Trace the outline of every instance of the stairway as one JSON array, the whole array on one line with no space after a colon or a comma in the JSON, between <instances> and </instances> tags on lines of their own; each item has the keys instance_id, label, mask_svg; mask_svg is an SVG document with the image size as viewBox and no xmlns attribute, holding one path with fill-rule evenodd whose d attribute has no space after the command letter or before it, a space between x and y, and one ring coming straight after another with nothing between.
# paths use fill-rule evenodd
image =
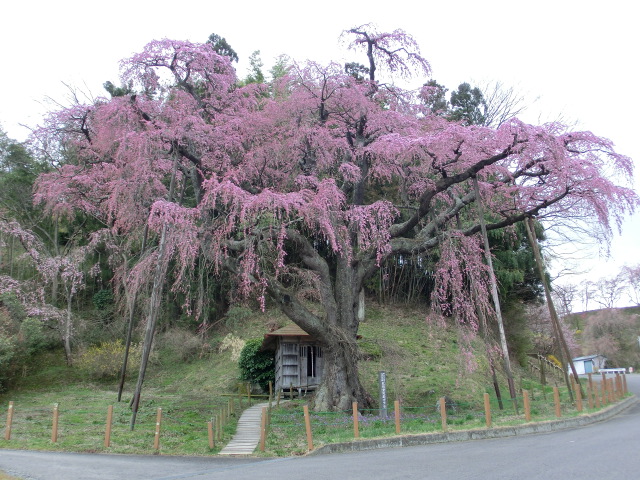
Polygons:
<instances>
[{"instance_id":1,"label":"stairway","mask_svg":"<svg viewBox=\"0 0 640 480\"><path fill-rule=\"evenodd\" d=\"M251 455L260 441L260 433L262 408L268 406L268 403L260 403L245 410L238 421L237 429L235 434L228 444L218 453L221 455Z\"/></svg>"}]
</instances>

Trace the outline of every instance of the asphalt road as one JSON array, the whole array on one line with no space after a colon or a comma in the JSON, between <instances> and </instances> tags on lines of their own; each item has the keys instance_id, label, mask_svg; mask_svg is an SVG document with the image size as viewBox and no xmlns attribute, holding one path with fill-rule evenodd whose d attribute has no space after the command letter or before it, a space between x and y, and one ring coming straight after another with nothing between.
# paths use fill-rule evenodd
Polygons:
<instances>
[{"instance_id":1,"label":"asphalt road","mask_svg":"<svg viewBox=\"0 0 640 480\"><path fill-rule=\"evenodd\" d=\"M147 479L160 480L186 479L207 480L216 479L251 480L267 478L301 478L305 480L334 479L351 480L398 479L533 479L548 480L553 478L570 479L626 480L640 478L640 402L612 419L584 427L564 430L552 433L507 438L390 449L341 454L278 459L230 458L209 457L203 458L77 454L0 450L0 469L24 479L35 480ZM640 397L640 374L627 376L630 390Z\"/></svg>"}]
</instances>

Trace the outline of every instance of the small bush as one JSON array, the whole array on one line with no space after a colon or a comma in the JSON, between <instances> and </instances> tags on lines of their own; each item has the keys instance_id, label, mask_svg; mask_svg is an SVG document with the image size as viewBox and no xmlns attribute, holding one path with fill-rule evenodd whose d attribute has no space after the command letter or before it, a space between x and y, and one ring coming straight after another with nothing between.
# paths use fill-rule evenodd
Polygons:
<instances>
[{"instance_id":1,"label":"small bush","mask_svg":"<svg viewBox=\"0 0 640 480\"><path fill-rule=\"evenodd\" d=\"M90 347L79 356L76 363L77 367L92 377L98 379L116 378L121 370L125 347L121 340L110 341L99 345ZM131 344L129 352L128 363L128 369L137 369L140 365L142 348L140 344Z\"/></svg>"},{"instance_id":2,"label":"small bush","mask_svg":"<svg viewBox=\"0 0 640 480\"><path fill-rule=\"evenodd\" d=\"M94 294L92 298L94 309L91 316L95 318L101 325L107 325L114 321L115 313L115 301L111 290L103 289Z\"/></svg>"},{"instance_id":3,"label":"small bush","mask_svg":"<svg viewBox=\"0 0 640 480\"><path fill-rule=\"evenodd\" d=\"M95 308L100 311L108 309L113 306L114 302L114 298L112 292L109 290L104 289L97 292L93 295L93 303Z\"/></svg>"},{"instance_id":4,"label":"small bush","mask_svg":"<svg viewBox=\"0 0 640 480\"><path fill-rule=\"evenodd\" d=\"M269 382L273 382L275 378L275 360L273 352L269 351L260 351L262 340L258 338L247 341L240 354L239 362L239 366L241 374L241 379L247 381L258 384L265 392L268 388Z\"/></svg>"},{"instance_id":5,"label":"small bush","mask_svg":"<svg viewBox=\"0 0 640 480\"><path fill-rule=\"evenodd\" d=\"M15 296L6 293L0 295L0 391L7 388L16 375L31 361L33 356L49 347L52 343L51 338L47 338L43 325L41 321L27 316L25 310Z\"/></svg>"},{"instance_id":6,"label":"small bush","mask_svg":"<svg viewBox=\"0 0 640 480\"><path fill-rule=\"evenodd\" d=\"M202 338L196 334L187 330L177 328L173 328L163 333L158 339L158 349L168 352L173 361L179 361L184 362L191 361L202 355L202 353L208 351L208 344L203 343Z\"/></svg>"},{"instance_id":7,"label":"small bush","mask_svg":"<svg viewBox=\"0 0 640 480\"><path fill-rule=\"evenodd\" d=\"M57 342L51 335L47 336L43 328L42 322L39 319L28 317L20 324L19 338L22 338L22 349L27 357L34 355L52 347Z\"/></svg>"},{"instance_id":8,"label":"small bush","mask_svg":"<svg viewBox=\"0 0 640 480\"><path fill-rule=\"evenodd\" d=\"M12 339L0 334L0 391L4 391L7 386L6 384L11 372L12 363L16 353L16 346Z\"/></svg>"},{"instance_id":9,"label":"small bush","mask_svg":"<svg viewBox=\"0 0 640 480\"><path fill-rule=\"evenodd\" d=\"M238 361L245 345L245 341L229 332L222 340L219 347L219 352L230 351L230 357L232 361Z\"/></svg>"},{"instance_id":10,"label":"small bush","mask_svg":"<svg viewBox=\"0 0 640 480\"><path fill-rule=\"evenodd\" d=\"M2 293L0 296L0 306L4 310L6 315L15 321L21 321L27 316L25 310L23 306L18 299L15 294L11 293Z\"/></svg>"}]
</instances>

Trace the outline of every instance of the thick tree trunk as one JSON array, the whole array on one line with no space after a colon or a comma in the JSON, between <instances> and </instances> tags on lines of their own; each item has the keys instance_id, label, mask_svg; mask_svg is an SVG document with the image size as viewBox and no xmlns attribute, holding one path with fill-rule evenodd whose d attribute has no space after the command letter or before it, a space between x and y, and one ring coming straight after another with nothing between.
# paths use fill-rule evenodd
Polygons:
<instances>
[{"instance_id":1,"label":"thick tree trunk","mask_svg":"<svg viewBox=\"0 0 640 480\"><path fill-rule=\"evenodd\" d=\"M371 399L361 384L358 375L358 365L359 353L356 339L359 326L360 293L362 290L357 269L351 261L343 257L339 257L337 261L334 286L333 290L336 304L335 317L327 316L327 326L324 341L326 345L327 355L325 362L325 374L314 404L315 410L323 410L326 405L331 410L341 410L348 409L352 402L356 401L361 405L370 406Z\"/></svg>"},{"instance_id":2,"label":"thick tree trunk","mask_svg":"<svg viewBox=\"0 0 640 480\"><path fill-rule=\"evenodd\" d=\"M323 379L315 395L312 408L317 411L342 411L350 409L354 401L358 402L359 406L366 408L370 407L373 401L360 382L357 365L358 353L358 348L354 337L352 341L335 341L329 346L324 347L323 351L324 359L324 368Z\"/></svg>"},{"instance_id":3,"label":"thick tree trunk","mask_svg":"<svg viewBox=\"0 0 640 480\"><path fill-rule=\"evenodd\" d=\"M372 399L361 384L358 374L358 363L359 353L356 338L359 324L357 315L363 274L353 260L341 257L335 259L335 268L331 270L328 264L308 242L292 234L294 240L298 240L303 250L302 254L308 266L318 273L319 279L321 303L324 309L324 315L318 316L310 311L295 297L294 293L286 289L274 279L269 283L268 291L276 301L285 315L309 334L318 339L323 351L323 378L316 392L312 407L316 411L349 410L354 401L364 408L372 406Z\"/></svg>"},{"instance_id":4,"label":"thick tree trunk","mask_svg":"<svg viewBox=\"0 0 640 480\"><path fill-rule=\"evenodd\" d=\"M324 363L323 379L316 393L313 405L315 411L325 411L348 410L354 401L364 408L372 406L372 399L361 384L358 371L359 350L356 342L359 325L360 293L362 291L356 267L345 258L337 258L333 289L326 289L333 293L333 298L322 303L331 304L336 307L326 309L326 316L321 329L315 333L323 345Z\"/></svg>"}]
</instances>

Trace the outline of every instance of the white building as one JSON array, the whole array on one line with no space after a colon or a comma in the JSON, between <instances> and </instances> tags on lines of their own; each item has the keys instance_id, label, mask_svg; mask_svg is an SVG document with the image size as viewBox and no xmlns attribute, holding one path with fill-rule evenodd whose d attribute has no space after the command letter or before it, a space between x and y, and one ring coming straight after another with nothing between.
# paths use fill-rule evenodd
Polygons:
<instances>
[{"instance_id":1,"label":"white building","mask_svg":"<svg viewBox=\"0 0 640 480\"><path fill-rule=\"evenodd\" d=\"M595 354L596 355L591 355L573 358L572 362L576 370L577 374L581 374L596 373L602 368L604 368L607 359L603 355Z\"/></svg>"}]
</instances>

